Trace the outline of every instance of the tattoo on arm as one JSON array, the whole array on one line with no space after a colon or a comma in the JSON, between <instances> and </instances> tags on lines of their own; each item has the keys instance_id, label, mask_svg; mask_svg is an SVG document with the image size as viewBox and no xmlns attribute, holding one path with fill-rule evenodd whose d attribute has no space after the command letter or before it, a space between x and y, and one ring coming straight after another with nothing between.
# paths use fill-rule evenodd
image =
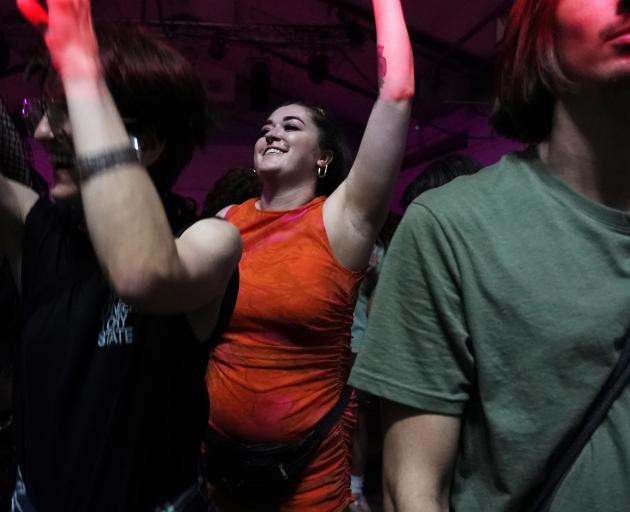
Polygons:
<instances>
[{"instance_id":1,"label":"tattoo on arm","mask_svg":"<svg viewBox=\"0 0 630 512\"><path fill-rule=\"evenodd\" d=\"M387 61L384 55L384 46L378 44L377 48L378 68L378 85L380 90L383 86L387 72Z\"/></svg>"}]
</instances>

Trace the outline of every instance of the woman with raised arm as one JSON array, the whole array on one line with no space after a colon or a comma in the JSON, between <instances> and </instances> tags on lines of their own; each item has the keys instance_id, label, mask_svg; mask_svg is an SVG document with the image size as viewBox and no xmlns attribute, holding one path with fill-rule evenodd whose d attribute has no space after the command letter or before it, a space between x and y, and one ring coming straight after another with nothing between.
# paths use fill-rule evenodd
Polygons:
<instances>
[{"instance_id":1,"label":"woman with raised arm","mask_svg":"<svg viewBox=\"0 0 630 512\"><path fill-rule=\"evenodd\" d=\"M347 154L332 116L326 110L302 102L281 106L270 114L254 147L254 166L263 186L260 198L224 208L221 214L240 229L244 248L240 267L241 286L232 323L213 352L206 376L211 403L207 444L209 475L226 510L236 503L254 510L316 510L320 512L344 510L351 501L349 489L349 440L353 415L341 415L347 404L345 386L350 364L350 330L358 288L380 229L386 217L404 151L414 89L413 58L400 0L374 0L379 62L379 91L358 154L348 174Z\"/></svg>"},{"instance_id":2,"label":"woman with raised arm","mask_svg":"<svg viewBox=\"0 0 630 512\"><path fill-rule=\"evenodd\" d=\"M202 83L190 64L175 50L136 28L113 27L93 30L89 0L48 0L48 13L34 0L18 0L18 5L29 20L43 31L53 66L41 101L26 101L23 108L37 127L34 134L49 154L54 172L53 203L37 197L33 191L0 174L0 249L7 254L22 295L24 326L16 352L15 379L16 434L19 469L12 510L48 512L207 512L213 508L198 485L198 468L208 403L204 378L210 345L219 318L225 322L231 302L223 299L227 288L235 297L234 274L240 254L240 237L235 227L220 219L205 219L189 227L178 239L173 236L161 199L190 159L204 132L206 99Z\"/></svg>"}]
</instances>

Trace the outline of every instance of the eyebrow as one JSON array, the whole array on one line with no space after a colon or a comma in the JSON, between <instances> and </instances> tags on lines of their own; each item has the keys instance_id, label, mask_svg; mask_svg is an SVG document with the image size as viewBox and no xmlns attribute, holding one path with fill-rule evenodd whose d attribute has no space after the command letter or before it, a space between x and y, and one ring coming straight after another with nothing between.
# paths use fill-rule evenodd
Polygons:
<instances>
[{"instance_id":1,"label":"eyebrow","mask_svg":"<svg viewBox=\"0 0 630 512\"><path fill-rule=\"evenodd\" d=\"M300 122L304 125L305 125L305 123L300 117L296 116L286 116L283 118L283 122L289 121L292 120L296 120ZM268 124L273 124L273 121L271 119L267 119L264 124L263 126L270 125Z\"/></svg>"}]
</instances>

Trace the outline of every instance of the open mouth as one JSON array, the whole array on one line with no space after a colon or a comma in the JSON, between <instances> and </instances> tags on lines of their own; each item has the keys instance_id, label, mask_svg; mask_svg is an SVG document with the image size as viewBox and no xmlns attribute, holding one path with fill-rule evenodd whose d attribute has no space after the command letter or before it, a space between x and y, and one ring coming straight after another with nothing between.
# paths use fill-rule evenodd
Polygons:
<instances>
[{"instance_id":1,"label":"open mouth","mask_svg":"<svg viewBox=\"0 0 630 512\"><path fill-rule=\"evenodd\" d=\"M265 150L263 153L264 156L271 155L276 155L283 154L286 152L275 147L270 147L266 149Z\"/></svg>"}]
</instances>

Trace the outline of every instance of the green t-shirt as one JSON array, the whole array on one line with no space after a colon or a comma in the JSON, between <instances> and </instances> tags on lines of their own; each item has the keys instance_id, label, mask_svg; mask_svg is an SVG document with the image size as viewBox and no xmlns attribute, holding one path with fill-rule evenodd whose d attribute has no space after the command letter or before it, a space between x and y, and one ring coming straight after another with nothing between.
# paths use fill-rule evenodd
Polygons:
<instances>
[{"instance_id":1,"label":"green t-shirt","mask_svg":"<svg viewBox=\"0 0 630 512\"><path fill-rule=\"evenodd\" d=\"M452 512L483 512L516 511L525 504L524 494L543 479L549 454L578 422L616 363L624 333L630 326L630 215L599 205L578 194L553 175L530 153L506 155L499 163L472 176L458 178L445 187L425 193L410 206L390 246L378 286L364 342L349 382L357 387L399 403L435 413L462 416L462 432L451 497ZM630 391L624 391L571 470L550 509L554 512L613 512L630 510Z\"/></svg>"}]
</instances>

